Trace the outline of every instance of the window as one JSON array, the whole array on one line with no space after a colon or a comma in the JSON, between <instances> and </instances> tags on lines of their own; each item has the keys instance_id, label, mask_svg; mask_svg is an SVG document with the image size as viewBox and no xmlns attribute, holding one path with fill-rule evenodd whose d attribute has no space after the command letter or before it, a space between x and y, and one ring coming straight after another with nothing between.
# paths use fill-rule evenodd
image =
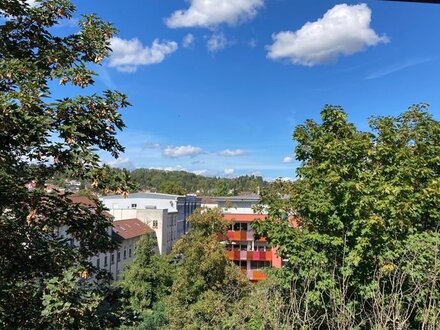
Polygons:
<instances>
[{"instance_id":1,"label":"window","mask_svg":"<svg viewBox=\"0 0 440 330\"><path fill-rule=\"evenodd\" d=\"M107 255L105 255L104 260L104 267L107 267L108 265L108 259Z\"/></svg>"},{"instance_id":2,"label":"window","mask_svg":"<svg viewBox=\"0 0 440 330\"><path fill-rule=\"evenodd\" d=\"M129 258L133 257L132 256L132 248L130 244L129 249Z\"/></svg>"},{"instance_id":3,"label":"window","mask_svg":"<svg viewBox=\"0 0 440 330\"><path fill-rule=\"evenodd\" d=\"M96 263L96 267L99 268L100 268L100 260L99 256Z\"/></svg>"},{"instance_id":4,"label":"window","mask_svg":"<svg viewBox=\"0 0 440 330\"><path fill-rule=\"evenodd\" d=\"M127 257L127 252L125 248L124 247L124 251L123 255L124 261Z\"/></svg>"},{"instance_id":5,"label":"window","mask_svg":"<svg viewBox=\"0 0 440 330\"><path fill-rule=\"evenodd\" d=\"M119 250L117 253L117 261L120 261L121 259L121 255Z\"/></svg>"},{"instance_id":6,"label":"window","mask_svg":"<svg viewBox=\"0 0 440 330\"><path fill-rule=\"evenodd\" d=\"M131 208L137 208L137 204L133 203L135 204L131 204Z\"/></svg>"},{"instance_id":7,"label":"window","mask_svg":"<svg viewBox=\"0 0 440 330\"><path fill-rule=\"evenodd\" d=\"M113 252L111 255L111 264L114 264L114 258L115 256Z\"/></svg>"},{"instance_id":8,"label":"window","mask_svg":"<svg viewBox=\"0 0 440 330\"><path fill-rule=\"evenodd\" d=\"M233 261L235 265L239 267L243 270L246 270L247 268L247 261L245 260L235 260Z\"/></svg>"},{"instance_id":9,"label":"window","mask_svg":"<svg viewBox=\"0 0 440 330\"><path fill-rule=\"evenodd\" d=\"M152 227L154 228L158 228L158 221L157 220L153 220L153 224Z\"/></svg>"},{"instance_id":10,"label":"window","mask_svg":"<svg viewBox=\"0 0 440 330\"><path fill-rule=\"evenodd\" d=\"M268 261L251 261L251 269L258 269L267 268L271 266L271 263Z\"/></svg>"}]
</instances>

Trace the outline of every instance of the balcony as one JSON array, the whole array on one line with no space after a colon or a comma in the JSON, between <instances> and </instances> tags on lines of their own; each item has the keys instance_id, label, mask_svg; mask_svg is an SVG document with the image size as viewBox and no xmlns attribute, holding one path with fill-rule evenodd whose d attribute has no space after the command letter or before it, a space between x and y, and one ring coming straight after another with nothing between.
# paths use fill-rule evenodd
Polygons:
<instances>
[{"instance_id":1,"label":"balcony","mask_svg":"<svg viewBox=\"0 0 440 330\"><path fill-rule=\"evenodd\" d=\"M227 253L229 260L241 260L260 261L272 261L272 251L246 251L232 250L228 250Z\"/></svg>"},{"instance_id":2,"label":"balcony","mask_svg":"<svg viewBox=\"0 0 440 330\"><path fill-rule=\"evenodd\" d=\"M252 281L260 281L266 279L266 277L267 277L265 273L259 270L247 270L246 272L246 276Z\"/></svg>"},{"instance_id":3,"label":"balcony","mask_svg":"<svg viewBox=\"0 0 440 330\"><path fill-rule=\"evenodd\" d=\"M243 231L236 231L228 230L227 233L227 238L231 241L254 241L254 232L253 230ZM261 238L257 241L265 241L265 239L263 238Z\"/></svg>"}]
</instances>

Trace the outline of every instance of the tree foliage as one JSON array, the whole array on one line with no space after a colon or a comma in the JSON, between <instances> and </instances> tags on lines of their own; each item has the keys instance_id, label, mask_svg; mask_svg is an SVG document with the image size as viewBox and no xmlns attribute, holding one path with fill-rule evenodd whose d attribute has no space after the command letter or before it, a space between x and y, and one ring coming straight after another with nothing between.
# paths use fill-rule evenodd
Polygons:
<instances>
[{"instance_id":1,"label":"tree foliage","mask_svg":"<svg viewBox=\"0 0 440 330\"><path fill-rule=\"evenodd\" d=\"M166 256L160 256L156 254L156 239L150 235L144 235L136 246L135 259L133 263L124 271L122 280L117 284L129 293L131 306L141 314L148 315L153 307L158 302L164 297L169 294L172 283L173 276L172 275L173 269L170 263L170 259Z\"/></svg>"},{"instance_id":2,"label":"tree foliage","mask_svg":"<svg viewBox=\"0 0 440 330\"><path fill-rule=\"evenodd\" d=\"M94 276L96 271L87 260L90 256L116 247L106 232L111 223L104 215L101 203L94 208L73 204L67 195L46 192L44 185L49 179L61 173L77 180L90 182L93 188L123 193L131 188L126 173L111 175L111 170L101 164L96 151L101 150L117 157L123 148L116 139L116 132L125 126L118 110L129 105L124 94L107 90L102 95L94 94L54 99L50 85L57 83L83 89L93 84L94 73L89 67L90 63L99 64L108 54L109 39L115 32L114 28L94 15L83 15L79 22L79 32L67 36L55 35L53 27L63 19L70 19L76 9L69 0L42 0L31 6L25 0L5 0L0 2L0 120L0 253L0 328L93 328L120 322L121 318L114 315L106 302L111 300L116 308L115 291L108 290L108 282L105 276ZM84 285L82 277L85 273L95 279L92 286ZM68 228L69 238L58 236L57 231L64 226ZM35 181L36 189L28 189L25 185ZM81 316L87 321L87 326L80 322ZM71 247L70 238L79 244Z\"/></svg>"},{"instance_id":3,"label":"tree foliage","mask_svg":"<svg viewBox=\"0 0 440 330\"><path fill-rule=\"evenodd\" d=\"M397 315L405 320L404 327L415 328L421 327L420 315L426 312L426 300L432 300L431 311L438 316L439 302L438 261L434 262L438 256L439 205L440 124L426 111L427 106L423 104L410 107L408 111L397 117L378 117L370 119L371 132L363 132L347 121L347 114L339 107L326 106L321 114L322 124L309 120L295 129L296 155L301 164L298 170L298 181L292 184L278 182L270 189L263 193L263 203L267 204L270 216L268 221L255 224L257 231L266 237L272 245L280 246L279 253L290 260L287 265L278 275L288 292L305 294L308 310L317 313L308 315L327 327L334 328L326 310L332 306L335 318L339 307L351 313L346 317L359 326L372 327L380 325L370 317L374 312L373 306L379 292L383 294L385 301L394 295L401 307L400 312L411 306L407 315ZM419 257L408 259L407 245L420 252ZM430 290L418 289L426 280L427 273L433 286ZM396 276L400 278L399 292L394 292ZM390 322L381 324L386 328L393 326ZM293 226L292 217L296 220L297 227ZM430 323L432 329L439 324ZM429 267L426 259L433 262Z\"/></svg>"},{"instance_id":4,"label":"tree foliage","mask_svg":"<svg viewBox=\"0 0 440 330\"><path fill-rule=\"evenodd\" d=\"M224 196L241 193L256 193L267 184L261 176L247 175L234 178L226 178L208 177L183 171L166 171L151 169L136 169L130 173L134 181L138 184L140 189L152 189L162 193L200 193L205 195Z\"/></svg>"}]
</instances>

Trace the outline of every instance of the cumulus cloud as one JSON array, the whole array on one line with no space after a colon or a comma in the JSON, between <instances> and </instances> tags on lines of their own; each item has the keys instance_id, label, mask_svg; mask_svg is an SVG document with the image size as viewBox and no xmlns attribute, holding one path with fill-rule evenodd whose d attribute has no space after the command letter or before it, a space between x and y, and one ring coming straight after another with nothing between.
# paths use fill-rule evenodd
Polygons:
<instances>
[{"instance_id":1,"label":"cumulus cloud","mask_svg":"<svg viewBox=\"0 0 440 330\"><path fill-rule=\"evenodd\" d=\"M385 35L379 35L370 27L371 19L371 9L365 4L353 5L341 4L335 6L326 12L323 17L314 22L308 22L297 31L285 31L277 33L272 36L274 43L267 47L268 51L267 57L271 59L288 59L294 64L309 66L334 62L339 56L343 55L347 56L363 50L367 47L390 41Z\"/></svg>"},{"instance_id":2,"label":"cumulus cloud","mask_svg":"<svg viewBox=\"0 0 440 330\"><path fill-rule=\"evenodd\" d=\"M171 28L192 27L213 27L225 23L231 25L237 24L243 21L249 20L255 17L259 9L264 5L264 0L218 0L214 1L210 0L189 0L190 4L189 8L175 11L170 17L166 19L166 25Z\"/></svg>"},{"instance_id":3,"label":"cumulus cloud","mask_svg":"<svg viewBox=\"0 0 440 330\"><path fill-rule=\"evenodd\" d=\"M203 151L201 148L190 145L185 145L187 146L170 146L166 147L163 151L163 155L167 157L173 158L186 157L186 156L193 157L203 153Z\"/></svg>"},{"instance_id":4,"label":"cumulus cloud","mask_svg":"<svg viewBox=\"0 0 440 330\"><path fill-rule=\"evenodd\" d=\"M156 38L152 43L151 47L145 46L136 38L127 40L116 37L111 39L110 49L111 48L112 52L108 66L113 67L122 72L135 72L139 66L156 64L160 63L169 55L178 49L177 43L173 41L160 41Z\"/></svg>"},{"instance_id":5,"label":"cumulus cloud","mask_svg":"<svg viewBox=\"0 0 440 330\"><path fill-rule=\"evenodd\" d=\"M225 168L224 170L224 174L229 175L230 175L234 174L235 170L232 168Z\"/></svg>"},{"instance_id":6,"label":"cumulus cloud","mask_svg":"<svg viewBox=\"0 0 440 330\"><path fill-rule=\"evenodd\" d=\"M161 167L150 167L150 169L161 170L170 172L171 171L186 171L188 170L184 167L180 165L175 165L177 166Z\"/></svg>"},{"instance_id":7,"label":"cumulus cloud","mask_svg":"<svg viewBox=\"0 0 440 330\"><path fill-rule=\"evenodd\" d=\"M283 163L292 163L294 160L294 158L290 156L287 156L283 158Z\"/></svg>"},{"instance_id":8,"label":"cumulus cloud","mask_svg":"<svg viewBox=\"0 0 440 330\"><path fill-rule=\"evenodd\" d=\"M124 168L130 170L134 170L135 168L134 164L133 164L129 158L119 158L108 162L107 164L111 167L116 168Z\"/></svg>"},{"instance_id":9,"label":"cumulus cloud","mask_svg":"<svg viewBox=\"0 0 440 330\"><path fill-rule=\"evenodd\" d=\"M240 156L246 154L246 151L241 149L232 150L228 149L222 151L221 152L220 150L219 155L223 156L230 157Z\"/></svg>"},{"instance_id":10,"label":"cumulus cloud","mask_svg":"<svg viewBox=\"0 0 440 330\"><path fill-rule=\"evenodd\" d=\"M227 46L227 40L223 33L213 33L211 37L208 39L207 43L207 47L210 52L214 52L219 51L223 49Z\"/></svg>"},{"instance_id":11,"label":"cumulus cloud","mask_svg":"<svg viewBox=\"0 0 440 330\"><path fill-rule=\"evenodd\" d=\"M195 170L191 172L195 174L198 175L205 175L209 172L205 169L201 170Z\"/></svg>"},{"instance_id":12,"label":"cumulus cloud","mask_svg":"<svg viewBox=\"0 0 440 330\"><path fill-rule=\"evenodd\" d=\"M183 38L182 45L184 48L188 48L194 43L195 39L194 35L190 33L191 34L188 34Z\"/></svg>"}]
</instances>

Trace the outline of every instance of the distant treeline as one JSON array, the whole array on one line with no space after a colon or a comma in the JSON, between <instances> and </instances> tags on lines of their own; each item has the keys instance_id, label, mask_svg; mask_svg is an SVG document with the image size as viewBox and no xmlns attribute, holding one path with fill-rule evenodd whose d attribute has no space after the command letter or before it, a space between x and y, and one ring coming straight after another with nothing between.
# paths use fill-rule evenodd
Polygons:
<instances>
[{"instance_id":1,"label":"distant treeline","mask_svg":"<svg viewBox=\"0 0 440 330\"><path fill-rule=\"evenodd\" d=\"M163 193L181 194L190 193L196 193L206 195L219 196L223 196L244 193L258 193L260 189L266 186L267 182L260 176L248 175L232 178L208 177L183 171L167 171L152 169L137 169L131 172L131 177L141 190L148 189Z\"/></svg>"}]
</instances>

